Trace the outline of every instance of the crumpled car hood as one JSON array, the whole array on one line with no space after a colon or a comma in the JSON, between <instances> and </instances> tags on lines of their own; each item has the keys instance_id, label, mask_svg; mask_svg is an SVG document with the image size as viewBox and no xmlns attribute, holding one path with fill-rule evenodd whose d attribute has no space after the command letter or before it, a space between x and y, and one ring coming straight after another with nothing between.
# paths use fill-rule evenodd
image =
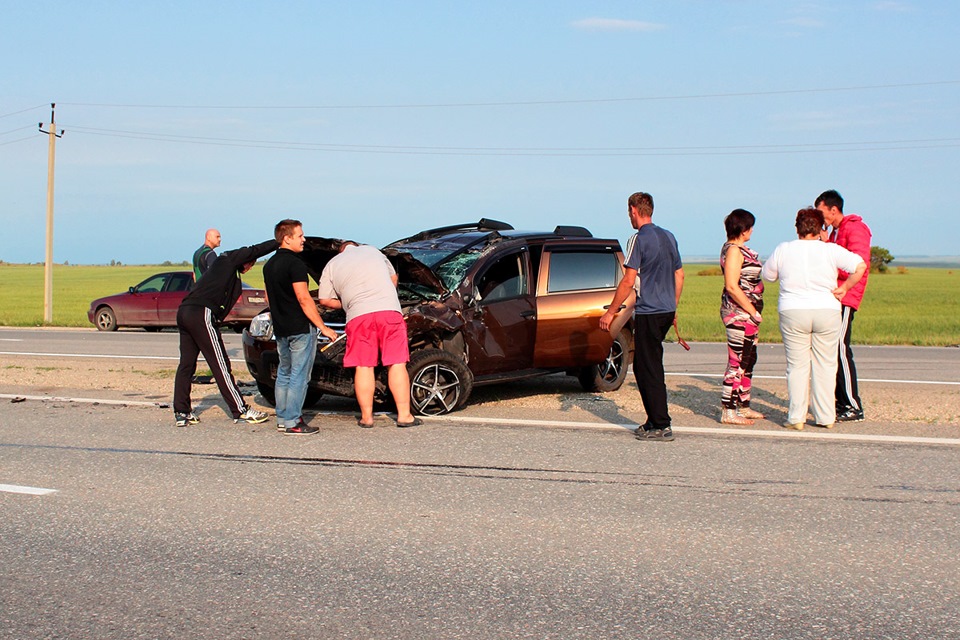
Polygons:
<instances>
[{"instance_id":1,"label":"crumpled car hood","mask_svg":"<svg viewBox=\"0 0 960 640\"><path fill-rule=\"evenodd\" d=\"M434 292L439 296L446 292L442 282L431 269L408 253L392 249L388 249L383 252L396 270L400 282L417 284ZM337 255L344 240L340 239L309 236L305 238L305 245L301 257L306 264L309 273L318 283L324 267Z\"/></svg>"},{"instance_id":2,"label":"crumpled car hood","mask_svg":"<svg viewBox=\"0 0 960 640\"><path fill-rule=\"evenodd\" d=\"M439 295L445 293L445 287L437 275L427 266L415 258L409 253L399 251L395 249L387 249L382 252L387 256L397 273L400 283L414 283L428 288Z\"/></svg>"},{"instance_id":3,"label":"crumpled car hood","mask_svg":"<svg viewBox=\"0 0 960 640\"><path fill-rule=\"evenodd\" d=\"M306 263L308 272L315 280L319 282L320 276L324 268L330 260L339 253L339 249L344 240L332 238L314 237L310 236L305 238L304 250L300 255L302 260Z\"/></svg>"}]
</instances>

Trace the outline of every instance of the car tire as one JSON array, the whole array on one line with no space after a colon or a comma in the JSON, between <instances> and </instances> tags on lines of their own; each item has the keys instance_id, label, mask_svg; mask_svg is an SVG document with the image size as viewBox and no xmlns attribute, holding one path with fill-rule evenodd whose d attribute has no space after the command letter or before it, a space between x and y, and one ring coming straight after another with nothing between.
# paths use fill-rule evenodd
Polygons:
<instances>
[{"instance_id":1,"label":"car tire","mask_svg":"<svg viewBox=\"0 0 960 640\"><path fill-rule=\"evenodd\" d=\"M617 337L612 344L611 349L606 360L602 363L581 369L578 378L583 389L589 392L608 392L618 390L625 381L630 361L631 333L625 329Z\"/></svg>"},{"instance_id":2,"label":"car tire","mask_svg":"<svg viewBox=\"0 0 960 640\"><path fill-rule=\"evenodd\" d=\"M425 349L413 353L407 366L411 385L411 409L413 413L424 415L442 415L460 408L465 405L472 391L473 383L473 374L462 361L449 352L438 349Z\"/></svg>"},{"instance_id":3,"label":"car tire","mask_svg":"<svg viewBox=\"0 0 960 640\"><path fill-rule=\"evenodd\" d=\"M99 331L116 331L118 328L115 312L108 306L98 308L95 315L95 325Z\"/></svg>"},{"instance_id":4,"label":"car tire","mask_svg":"<svg viewBox=\"0 0 960 640\"><path fill-rule=\"evenodd\" d=\"M275 396L275 387L259 381L256 384L259 393L265 402L271 406L275 407L276 403ZM321 400L323 393L314 389L308 388L304 402L303 408L309 408L315 406Z\"/></svg>"},{"instance_id":5,"label":"car tire","mask_svg":"<svg viewBox=\"0 0 960 640\"><path fill-rule=\"evenodd\" d=\"M274 386L257 381L256 384L259 393L265 402L271 406L275 406L276 402L275 397L275 391Z\"/></svg>"},{"instance_id":6,"label":"car tire","mask_svg":"<svg viewBox=\"0 0 960 640\"><path fill-rule=\"evenodd\" d=\"M321 400L324 393L312 388L308 388L305 398L303 406L305 408L311 408L315 406Z\"/></svg>"}]
</instances>

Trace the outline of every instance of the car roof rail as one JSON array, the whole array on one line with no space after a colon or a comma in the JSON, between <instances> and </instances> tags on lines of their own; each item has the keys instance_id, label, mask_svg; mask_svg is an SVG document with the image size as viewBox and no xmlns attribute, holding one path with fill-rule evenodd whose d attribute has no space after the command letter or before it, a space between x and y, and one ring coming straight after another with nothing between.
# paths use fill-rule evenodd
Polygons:
<instances>
[{"instance_id":1,"label":"car roof rail","mask_svg":"<svg viewBox=\"0 0 960 640\"><path fill-rule=\"evenodd\" d=\"M485 218L481 218L477 224L479 229L484 230L509 231L515 228L511 225L501 221Z\"/></svg>"},{"instance_id":2,"label":"car roof rail","mask_svg":"<svg viewBox=\"0 0 960 640\"><path fill-rule=\"evenodd\" d=\"M559 225L554 229L554 234L567 237L587 237L592 238L593 236L591 232L583 226Z\"/></svg>"},{"instance_id":3,"label":"car roof rail","mask_svg":"<svg viewBox=\"0 0 960 640\"><path fill-rule=\"evenodd\" d=\"M446 234L455 231L505 231L514 230L513 226L507 223L493 219L481 218L478 222L464 223L435 228L423 231L407 238L395 241L391 245L396 243L417 241Z\"/></svg>"}]
</instances>

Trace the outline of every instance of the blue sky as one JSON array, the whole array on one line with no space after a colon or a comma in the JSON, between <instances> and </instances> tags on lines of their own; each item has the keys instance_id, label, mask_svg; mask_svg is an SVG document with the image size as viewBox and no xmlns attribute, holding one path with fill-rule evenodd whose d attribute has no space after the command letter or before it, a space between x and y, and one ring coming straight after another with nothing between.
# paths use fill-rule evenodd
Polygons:
<instances>
[{"instance_id":1,"label":"blue sky","mask_svg":"<svg viewBox=\"0 0 960 640\"><path fill-rule=\"evenodd\" d=\"M299 218L308 234L342 237L380 245L425 228L492 217L529 230L577 223L604 237L627 238L626 198L639 189L655 195L655 221L674 231L686 257L716 256L724 239L722 219L732 208L745 207L759 218L751 245L766 256L780 240L792 239L795 212L827 188L837 188L847 200L846 213L862 213L879 245L898 255L958 255L960 184L960 80L957 32L960 3L944 1L730 1L368 2L28 2L1 0L0 55L5 70L0 92L0 222L9 239L0 246L0 261L42 262L46 211L47 137L36 131L56 101L57 128L67 132L57 143L54 260L73 264L150 263L188 259L210 225L221 229L224 249L266 240L279 218Z\"/></svg>"}]
</instances>

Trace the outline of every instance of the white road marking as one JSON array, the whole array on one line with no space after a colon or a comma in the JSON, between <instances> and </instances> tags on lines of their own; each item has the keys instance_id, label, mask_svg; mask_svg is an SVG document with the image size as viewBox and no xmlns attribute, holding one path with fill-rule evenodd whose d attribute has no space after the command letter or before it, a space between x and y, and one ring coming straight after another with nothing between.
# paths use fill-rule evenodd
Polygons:
<instances>
[{"instance_id":1,"label":"white road marking","mask_svg":"<svg viewBox=\"0 0 960 640\"><path fill-rule=\"evenodd\" d=\"M15 485L0 484L0 492L14 493L32 495L48 495L59 491L55 489L51 489L31 487Z\"/></svg>"},{"instance_id":2,"label":"white road marking","mask_svg":"<svg viewBox=\"0 0 960 640\"><path fill-rule=\"evenodd\" d=\"M118 359L148 359L171 360L179 360L179 356L157 356L133 355L86 354L52 353L36 352L0 352L0 355L16 355L27 356L50 357L75 358L95 358Z\"/></svg>"},{"instance_id":3,"label":"white road marking","mask_svg":"<svg viewBox=\"0 0 960 640\"><path fill-rule=\"evenodd\" d=\"M767 430L709 427L672 426L674 432L683 433L732 436L745 435L757 437L836 441L881 443L886 444L911 444L960 446L960 438L952 438L838 433L822 430L800 432L784 430ZM421 416L425 421L450 423L548 427L595 430L621 430L634 431L636 423L623 423L543 420L504 418L487 418L445 415L441 416ZM19 399L38 401L53 401L158 408L168 403L46 396L31 396L0 394L0 399ZM354 416L354 411L311 411L312 415L345 416Z\"/></svg>"},{"instance_id":4,"label":"white road marking","mask_svg":"<svg viewBox=\"0 0 960 640\"><path fill-rule=\"evenodd\" d=\"M823 430L799 432L784 430L769 430L704 427L672 426L672 430L677 433L720 435L745 435L774 438L788 438L816 440L866 442L892 444L911 444L960 446L960 438L951 438L837 433ZM490 424L606 430L626 430L633 431L637 424L624 424L597 422L576 422L497 418L478 418L446 415L441 417L420 416L426 420L431 420L469 424Z\"/></svg>"},{"instance_id":5,"label":"white road marking","mask_svg":"<svg viewBox=\"0 0 960 640\"><path fill-rule=\"evenodd\" d=\"M0 341L7 342L21 342L24 340L20 339L2 338L0 338Z\"/></svg>"},{"instance_id":6,"label":"white road marking","mask_svg":"<svg viewBox=\"0 0 960 640\"><path fill-rule=\"evenodd\" d=\"M912 380L886 379L873 379L858 377L858 382L912 384L947 385L955 385L960 386L960 382L952 381L934 381ZM709 378L724 378L723 374L715 374L688 372L686 373L673 373L667 372L666 376L706 377ZM754 380L762 379L785 380L786 376L753 375ZM632 367L630 371L632 374Z\"/></svg>"},{"instance_id":7,"label":"white road marking","mask_svg":"<svg viewBox=\"0 0 960 640\"><path fill-rule=\"evenodd\" d=\"M79 354L36 352L14 352L0 351L0 355L46 357L81 358L123 359L142 360L152 359L156 360L179 361L179 356L118 355L102 354ZM906 384L960 386L960 382L954 381L937 381L890 379L871 379L860 377L858 382ZM688 372L666 372L666 376L718 378L722 378L723 374ZM758 380L762 379L785 380L785 376L755 375L753 379ZM232 358L230 362L245 365L245 360ZM632 365L628 370L632 374Z\"/></svg>"}]
</instances>

